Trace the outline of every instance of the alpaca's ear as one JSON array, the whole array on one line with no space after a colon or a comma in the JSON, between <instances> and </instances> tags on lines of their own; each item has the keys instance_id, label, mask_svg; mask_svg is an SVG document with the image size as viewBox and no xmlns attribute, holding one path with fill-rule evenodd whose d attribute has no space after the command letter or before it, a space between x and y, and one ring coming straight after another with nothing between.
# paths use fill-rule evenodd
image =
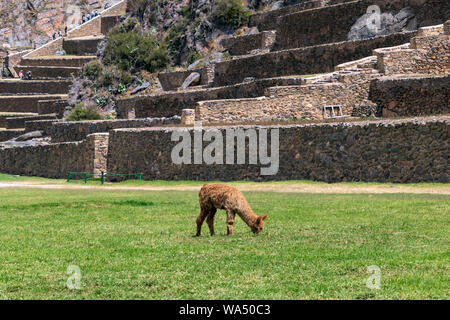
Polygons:
<instances>
[{"instance_id":1,"label":"alpaca's ear","mask_svg":"<svg viewBox=\"0 0 450 320\"><path fill-rule=\"evenodd\" d=\"M267 214L263 216L260 218L264 221L268 216Z\"/></svg>"}]
</instances>

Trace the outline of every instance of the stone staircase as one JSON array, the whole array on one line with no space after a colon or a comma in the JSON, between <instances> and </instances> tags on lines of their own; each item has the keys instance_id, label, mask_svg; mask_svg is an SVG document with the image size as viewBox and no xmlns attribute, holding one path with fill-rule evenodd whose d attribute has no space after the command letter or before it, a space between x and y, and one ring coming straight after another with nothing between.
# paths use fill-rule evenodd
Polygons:
<instances>
[{"instance_id":1,"label":"stone staircase","mask_svg":"<svg viewBox=\"0 0 450 320\"><path fill-rule=\"evenodd\" d=\"M14 66L14 71L18 74L21 69L25 74L31 70L33 80L4 79L0 80L0 141L8 140L25 132L25 128L37 130L41 128L43 132L47 134L48 123L62 118L66 104L67 96L73 77L78 75L84 64L96 59L97 47L111 29L118 23L119 19L126 11L127 1L123 1L100 13L99 16L68 32L67 36L54 40L39 48L21 57L20 61ZM64 51L66 55L56 55L57 51ZM30 123L36 121L35 125Z\"/></svg>"}]
</instances>

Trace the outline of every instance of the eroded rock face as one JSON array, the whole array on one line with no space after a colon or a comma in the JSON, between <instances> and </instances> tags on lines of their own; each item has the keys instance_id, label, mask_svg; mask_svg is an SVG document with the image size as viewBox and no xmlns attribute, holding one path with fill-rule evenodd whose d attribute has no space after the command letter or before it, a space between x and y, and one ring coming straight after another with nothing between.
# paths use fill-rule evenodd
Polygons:
<instances>
[{"instance_id":1,"label":"eroded rock face","mask_svg":"<svg viewBox=\"0 0 450 320\"><path fill-rule=\"evenodd\" d=\"M19 47L40 46L52 39L52 35L60 30L63 34L66 25L69 30L79 25L82 15L95 10L101 11L107 1L112 5L121 0L102 0L90 1L68 0L49 1L37 0L9 0L7 1L0 1L0 11L2 14L0 21L0 45L8 48L13 47Z\"/></svg>"},{"instance_id":2,"label":"eroded rock face","mask_svg":"<svg viewBox=\"0 0 450 320\"><path fill-rule=\"evenodd\" d=\"M405 31L409 31L417 29L417 21L415 17L415 10L409 7L407 7L394 14L390 12L380 14L378 19L376 14L367 13L358 19L351 29L347 37L348 40L359 40L371 38L377 36L385 35L397 32Z\"/></svg>"}]
</instances>

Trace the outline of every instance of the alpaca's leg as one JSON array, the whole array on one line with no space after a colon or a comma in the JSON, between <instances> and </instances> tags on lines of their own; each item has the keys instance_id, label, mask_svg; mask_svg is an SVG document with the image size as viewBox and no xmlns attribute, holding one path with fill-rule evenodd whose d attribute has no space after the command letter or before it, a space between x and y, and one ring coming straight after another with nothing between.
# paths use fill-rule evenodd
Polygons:
<instances>
[{"instance_id":1,"label":"alpaca's leg","mask_svg":"<svg viewBox=\"0 0 450 320\"><path fill-rule=\"evenodd\" d=\"M209 210L205 210L205 208L201 208L201 211L196 220L197 227L197 231L196 236L200 236L201 232L201 228L204 221L210 212Z\"/></svg>"},{"instance_id":2,"label":"alpaca's leg","mask_svg":"<svg viewBox=\"0 0 450 320\"><path fill-rule=\"evenodd\" d=\"M214 236L215 232L214 231L214 219L216 211L216 209L217 208L213 207L206 220L209 227L211 236Z\"/></svg>"},{"instance_id":3,"label":"alpaca's leg","mask_svg":"<svg viewBox=\"0 0 450 320\"><path fill-rule=\"evenodd\" d=\"M233 226L234 222L235 214L232 210L226 209L227 217L227 233L228 235L232 235L234 234L233 230Z\"/></svg>"}]
</instances>

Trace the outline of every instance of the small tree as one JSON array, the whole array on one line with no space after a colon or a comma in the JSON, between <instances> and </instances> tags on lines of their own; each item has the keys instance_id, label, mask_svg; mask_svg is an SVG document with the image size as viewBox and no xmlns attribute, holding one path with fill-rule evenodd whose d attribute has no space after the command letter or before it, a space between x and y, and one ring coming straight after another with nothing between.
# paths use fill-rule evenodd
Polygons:
<instances>
[{"instance_id":1,"label":"small tree","mask_svg":"<svg viewBox=\"0 0 450 320\"><path fill-rule=\"evenodd\" d=\"M232 27L236 28L240 27L245 24L249 22L250 13L248 9L243 5L242 0L216 0L213 10L213 17L215 22L220 25Z\"/></svg>"}]
</instances>

